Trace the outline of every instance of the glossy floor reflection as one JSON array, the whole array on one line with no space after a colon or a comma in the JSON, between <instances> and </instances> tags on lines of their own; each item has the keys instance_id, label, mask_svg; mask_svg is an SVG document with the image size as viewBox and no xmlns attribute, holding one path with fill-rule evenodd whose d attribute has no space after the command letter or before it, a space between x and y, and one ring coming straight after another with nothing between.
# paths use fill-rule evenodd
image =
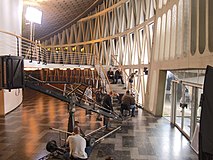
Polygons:
<instances>
[{"instance_id":1,"label":"glossy floor reflection","mask_svg":"<svg viewBox=\"0 0 213 160\"><path fill-rule=\"evenodd\" d=\"M58 142L58 134L48 128L52 127L64 130L66 130L68 117L67 104L59 100L32 90L25 89L24 100L22 105L15 110L4 117L0 117L0 160L37 160L49 153L45 149L46 143L50 140L54 139ZM140 109L139 109L136 117L130 118L129 120L121 122L111 122L112 128L121 124L121 129L114 134L105 139L95 146L89 160L103 160L110 156L115 160L198 160L197 156L190 146L190 144L180 132L175 128L171 127L168 121L163 118L157 118ZM90 117L85 117L85 110L77 108L75 116L83 130L87 133L102 126L102 122L96 120L96 114L94 114Z\"/></svg>"}]
</instances>

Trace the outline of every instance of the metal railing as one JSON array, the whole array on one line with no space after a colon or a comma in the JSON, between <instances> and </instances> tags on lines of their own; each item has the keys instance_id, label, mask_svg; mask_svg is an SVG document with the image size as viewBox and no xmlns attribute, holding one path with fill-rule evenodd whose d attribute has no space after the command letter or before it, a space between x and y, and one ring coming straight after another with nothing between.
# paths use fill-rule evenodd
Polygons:
<instances>
[{"instance_id":1,"label":"metal railing","mask_svg":"<svg viewBox=\"0 0 213 160\"><path fill-rule=\"evenodd\" d=\"M0 55L12 55L23 56L24 58L25 59L31 61L29 62L36 61L39 63L45 64L49 63L64 64L87 65L94 65L94 55L90 53L77 52L77 51L73 52L71 47L59 48L47 48L40 43L40 41L36 41L34 42L27 39L18 35L8 32L0 30Z\"/></svg>"}]
</instances>

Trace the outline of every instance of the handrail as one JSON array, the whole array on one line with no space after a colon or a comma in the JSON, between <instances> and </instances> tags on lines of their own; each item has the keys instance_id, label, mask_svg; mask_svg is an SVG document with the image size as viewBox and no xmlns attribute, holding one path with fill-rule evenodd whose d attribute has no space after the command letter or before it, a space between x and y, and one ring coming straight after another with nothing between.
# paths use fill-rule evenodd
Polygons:
<instances>
[{"instance_id":1,"label":"handrail","mask_svg":"<svg viewBox=\"0 0 213 160\"><path fill-rule=\"evenodd\" d=\"M36 43L28 39L16 34L9 32L1 30L0 31L2 33L4 33L9 35L14 36L18 38L22 39L31 43L37 44Z\"/></svg>"},{"instance_id":2,"label":"handrail","mask_svg":"<svg viewBox=\"0 0 213 160\"><path fill-rule=\"evenodd\" d=\"M107 76L105 71L102 65L103 64L98 64L101 66L102 72L103 72L109 86L110 91L112 91L112 87L109 80L108 76Z\"/></svg>"},{"instance_id":3,"label":"handrail","mask_svg":"<svg viewBox=\"0 0 213 160\"><path fill-rule=\"evenodd\" d=\"M47 63L64 64L87 65L93 65L92 57L93 59L93 53L83 53L79 51L72 52L71 47L72 46L60 47L62 46L58 47L49 46L51 47L44 46L38 41L39 42L35 42L16 34L9 32L1 30L0 29L0 34L1 34L5 35L6 39L9 36L8 41L0 41L0 49L4 47L5 45L10 50L10 54L21 56L23 56L25 60L36 61L38 62L38 64L41 62L46 65ZM14 40L13 37L15 38L18 40ZM11 36L13 38L9 39Z\"/></svg>"},{"instance_id":4,"label":"handrail","mask_svg":"<svg viewBox=\"0 0 213 160\"><path fill-rule=\"evenodd\" d=\"M112 85L111 87L110 82L107 75L106 74L103 66L100 62L100 60L99 60L97 55L95 56L93 57L95 57L97 62L98 62L98 65L100 65L102 71L107 82L109 86L110 91L112 91ZM99 72L99 74L100 74L100 73Z\"/></svg>"},{"instance_id":5,"label":"handrail","mask_svg":"<svg viewBox=\"0 0 213 160\"><path fill-rule=\"evenodd\" d=\"M203 85L198 83L191 82L183 80L171 80L176 83L181 83L188 86L195 87L201 89L203 89Z\"/></svg>"}]
</instances>

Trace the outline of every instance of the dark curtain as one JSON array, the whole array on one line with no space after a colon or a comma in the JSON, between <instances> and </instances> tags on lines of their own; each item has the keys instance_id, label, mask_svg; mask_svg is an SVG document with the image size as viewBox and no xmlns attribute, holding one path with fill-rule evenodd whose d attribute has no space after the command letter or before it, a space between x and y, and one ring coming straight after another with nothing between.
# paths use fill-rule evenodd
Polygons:
<instances>
[{"instance_id":1,"label":"dark curtain","mask_svg":"<svg viewBox=\"0 0 213 160\"><path fill-rule=\"evenodd\" d=\"M209 66L207 66L205 77L203 92L202 102L201 103L202 110L201 111L200 129L199 138L199 160L213 160L213 67Z\"/></svg>"}]
</instances>

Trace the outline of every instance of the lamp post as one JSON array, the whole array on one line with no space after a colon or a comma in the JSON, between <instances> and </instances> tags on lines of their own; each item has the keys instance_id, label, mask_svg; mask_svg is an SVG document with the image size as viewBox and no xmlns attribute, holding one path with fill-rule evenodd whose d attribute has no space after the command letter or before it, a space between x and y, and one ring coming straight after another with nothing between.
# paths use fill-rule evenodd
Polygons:
<instances>
[{"instance_id":1,"label":"lamp post","mask_svg":"<svg viewBox=\"0 0 213 160\"><path fill-rule=\"evenodd\" d=\"M31 7L27 7L25 18L26 16L26 18L30 23L30 40L33 41L34 41L35 29L34 23L41 24L42 15L42 11L39 10L35 8Z\"/></svg>"}]
</instances>

